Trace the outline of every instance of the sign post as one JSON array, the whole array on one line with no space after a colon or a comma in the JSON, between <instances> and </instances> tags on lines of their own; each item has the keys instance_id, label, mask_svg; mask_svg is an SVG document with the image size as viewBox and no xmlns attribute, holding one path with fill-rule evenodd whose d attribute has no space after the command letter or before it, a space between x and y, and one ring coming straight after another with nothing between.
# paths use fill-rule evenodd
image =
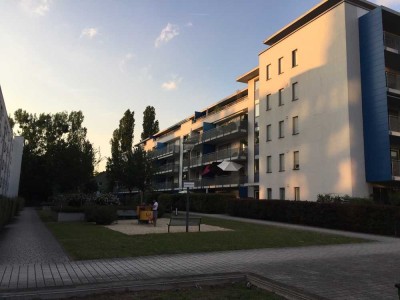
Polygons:
<instances>
[{"instance_id":1,"label":"sign post","mask_svg":"<svg viewBox=\"0 0 400 300\"><path fill-rule=\"evenodd\" d=\"M194 188L194 182L187 181L183 183L183 187L186 188L187 195L186 200L186 232L190 231L189 230L189 188Z\"/></svg>"}]
</instances>

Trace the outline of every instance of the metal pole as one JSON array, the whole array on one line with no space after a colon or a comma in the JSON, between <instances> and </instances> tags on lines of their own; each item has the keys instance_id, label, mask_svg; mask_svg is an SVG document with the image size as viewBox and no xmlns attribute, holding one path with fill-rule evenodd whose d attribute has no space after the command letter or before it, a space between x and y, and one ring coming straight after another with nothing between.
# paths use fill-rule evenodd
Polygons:
<instances>
[{"instance_id":1,"label":"metal pole","mask_svg":"<svg viewBox=\"0 0 400 300\"><path fill-rule=\"evenodd\" d=\"M186 206L186 232L189 232L189 187L187 187L187 191ZM188 174L188 182L190 182L190 173L191 155L191 148L189 151Z\"/></svg>"}]
</instances>

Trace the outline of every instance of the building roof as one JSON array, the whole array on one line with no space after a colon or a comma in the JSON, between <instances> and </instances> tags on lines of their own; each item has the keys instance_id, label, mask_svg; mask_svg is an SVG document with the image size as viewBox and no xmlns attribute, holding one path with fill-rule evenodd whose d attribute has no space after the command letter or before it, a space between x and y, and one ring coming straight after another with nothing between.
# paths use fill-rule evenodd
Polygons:
<instances>
[{"instance_id":1,"label":"building roof","mask_svg":"<svg viewBox=\"0 0 400 300\"><path fill-rule=\"evenodd\" d=\"M371 10L379 6L364 0L324 0L315 6L307 12L275 33L271 36L266 39L263 43L270 46L278 42L308 23L312 20L328 11L339 4L345 2L369 10Z\"/></svg>"},{"instance_id":2,"label":"building roof","mask_svg":"<svg viewBox=\"0 0 400 300\"><path fill-rule=\"evenodd\" d=\"M259 67L257 67L240 76L236 79L237 82L248 83L248 81L258 76L259 76Z\"/></svg>"}]
</instances>

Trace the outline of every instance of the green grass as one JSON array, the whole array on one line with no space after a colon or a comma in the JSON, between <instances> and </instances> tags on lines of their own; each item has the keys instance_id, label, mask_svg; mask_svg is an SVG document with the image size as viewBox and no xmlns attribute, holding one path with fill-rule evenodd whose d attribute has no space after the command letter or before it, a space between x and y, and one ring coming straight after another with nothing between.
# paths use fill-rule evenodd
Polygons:
<instances>
[{"instance_id":1,"label":"green grass","mask_svg":"<svg viewBox=\"0 0 400 300\"><path fill-rule=\"evenodd\" d=\"M58 223L48 223L46 224L73 260L80 260L125 257L131 257L153 255L187 253L265 248L298 247L316 245L324 245L367 242L365 240L333 235L254 224L213 218L202 218L203 223L231 229L234 231L201 232L153 234L129 236L91 223L78 222Z\"/></svg>"},{"instance_id":2,"label":"green grass","mask_svg":"<svg viewBox=\"0 0 400 300\"><path fill-rule=\"evenodd\" d=\"M236 283L229 285L203 286L200 288L184 288L180 289L159 291L155 290L151 291L129 292L124 292L120 293L114 292L105 293L100 295L94 295L83 297L73 297L68 299L97 300L126 300L131 299L154 300L190 300L194 299L221 300L249 299L256 300L282 300L287 299L273 293L254 287L254 286L250 289L246 288L245 283Z\"/></svg>"}]
</instances>

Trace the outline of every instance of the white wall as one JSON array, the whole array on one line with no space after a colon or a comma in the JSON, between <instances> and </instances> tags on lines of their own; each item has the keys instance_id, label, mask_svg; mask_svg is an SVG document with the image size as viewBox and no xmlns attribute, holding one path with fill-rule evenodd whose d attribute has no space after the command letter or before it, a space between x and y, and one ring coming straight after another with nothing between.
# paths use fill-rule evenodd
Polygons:
<instances>
[{"instance_id":1,"label":"white wall","mask_svg":"<svg viewBox=\"0 0 400 300\"><path fill-rule=\"evenodd\" d=\"M266 188L272 188L273 198L279 199L279 188L286 187L286 199L294 199L294 187L300 187L300 199L315 201L318 193L338 193L353 196L369 196L363 172L362 136L361 95L359 66L352 60L358 57L358 29L353 29L350 34L346 28L346 20L353 27L356 21L355 7L343 3L306 25L259 55L260 84L260 199L266 198ZM293 151L300 151L300 170L293 170ZM292 119L296 115L299 119L299 135L292 135ZM279 153L285 153L285 172L278 172ZM278 124L281 120L285 121L285 138L278 139ZM272 155L273 173L266 174L266 159L267 155ZM298 101L292 101L292 82L298 82ZM292 68L291 54L293 49L297 49L298 66ZM268 93L272 95L272 110L266 111L265 98ZM266 142L266 124L272 124L272 141ZM284 105L278 107L278 91L284 87ZM283 74L278 75L278 60L283 56ZM271 63L272 78L266 81L266 67ZM349 75L354 84L349 86ZM355 117L349 118L354 112L358 112ZM350 108L349 100L353 104Z\"/></svg>"},{"instance_id":2,"label":"white wall","mask_svg":"<svg viewBox=\"0 0 400 300\"><path fill-rule=\"evenodd\" d=\"M23 150L24 142L24 138L19 136L20 137L14 137L13 142L13 149L11 161L10 177L9 182L7 196L12 198L13 197L17 197L19 188L20 176L21 167Z\"/></svg>"}]
</instances>

